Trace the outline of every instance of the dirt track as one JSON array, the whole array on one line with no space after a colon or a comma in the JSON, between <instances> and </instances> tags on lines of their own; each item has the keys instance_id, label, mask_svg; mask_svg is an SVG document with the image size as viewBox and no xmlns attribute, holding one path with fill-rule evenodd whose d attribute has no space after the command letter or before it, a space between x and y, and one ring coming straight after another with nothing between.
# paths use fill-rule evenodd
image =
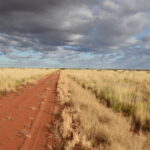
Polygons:
<instances>
[{"instance_id":1,"label":"dirt track","mask_svg":"<svg viewBox=\"0 0 150 150\"><path fill-rule=\"evenodd\" d=\"M59 76L59 72L56 72L40 81L35 85L28 85L19 91L15 93L10 93L5 96L6 97L0 98L0 150L46 150L51 148L51 140L48 140L49 132L48 128L49 128L54 119L54 113L56 108L57 110L57 106L55 102L56 96L56 91L57 83Z\"/></svg>"}]
</instances>

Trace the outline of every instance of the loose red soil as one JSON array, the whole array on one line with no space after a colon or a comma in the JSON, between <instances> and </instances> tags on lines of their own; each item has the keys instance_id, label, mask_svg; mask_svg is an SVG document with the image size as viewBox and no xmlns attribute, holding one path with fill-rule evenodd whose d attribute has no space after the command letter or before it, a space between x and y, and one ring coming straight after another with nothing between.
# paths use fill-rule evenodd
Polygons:
<instances>
[{"instance_id":1,"label":"loose red soil","mask_svg":"<svg viewBox=\"0 0 150 150\"><path fill-rule=\"evenodd\" d=\"M55 72L44 79L40 81L35 85L28 85L26 86L22 89L17 92L13 92L8 94L0 99L0 150L46 150L51 149L51 142L48 138L50 130L48 129L52 126L51 125L55 118L55 109L57 108L56 99L56 90L57 84L59 77L59 72Z\"/></svg>"}]
</instances>

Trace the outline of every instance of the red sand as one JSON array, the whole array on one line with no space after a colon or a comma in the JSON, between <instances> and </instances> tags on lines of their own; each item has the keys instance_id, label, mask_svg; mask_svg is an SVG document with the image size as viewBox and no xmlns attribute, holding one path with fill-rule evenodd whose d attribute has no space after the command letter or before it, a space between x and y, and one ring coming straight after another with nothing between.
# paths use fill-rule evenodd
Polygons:
<instances>
[{"instance_id":1,"label":"red sand","mask_svg":"<svg viewBox=\"0 0 150 150\"><path fill-rule=\"evenodd\" d=\"M57 82L59 78L59 72L55 72L44 79L40 81L35 85L28 85L24 88L19 91L15 93L15 92L10 93L0 99L0 150L43 150L50 149L50 144L48 147L48 144L52 143L48 139L49 132L48 127L54 120L54 112L56 107L56 92Z\"/></svg>"}]
</instances>

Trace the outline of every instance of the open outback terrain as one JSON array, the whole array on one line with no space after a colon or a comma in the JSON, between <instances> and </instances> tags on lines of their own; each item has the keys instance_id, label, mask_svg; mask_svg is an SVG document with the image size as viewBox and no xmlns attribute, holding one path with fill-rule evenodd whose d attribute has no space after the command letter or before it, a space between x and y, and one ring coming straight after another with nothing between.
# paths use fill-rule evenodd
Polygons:
<instances>
[{"instance_id":1,"label":"open outback terrain","mask_svg":"<svg viewBox=\"0 0 150 150\"><path fill-rule=\"evenodd\" d=\"M34 69L1 69L0 72L0 150L149 150L150 144L150 91L150 76L148 71L129 71L119 70L115 71L111 70L76 70Z\"/></svg>"},{"instance_id":2,"label":"open outback terrain","mask_svg":"<svg viewBox=\"0 0 150 150\"><path fill-rule=\"evenodd\" d=\"M27 84L26 86L19 90L15 92L11 92L7 94L7 95L0 98L0 150L44 150L47 148L49 148L52 141L48 138L50 135L48 128L50 127L51 122L55 121L54 120L54 114L56 106L56 89L57 83L59 76L59 72L56 72L49 75L48 75L42 79L37 83L35 85L31 84Z\"/></svg>"}]
</instances>

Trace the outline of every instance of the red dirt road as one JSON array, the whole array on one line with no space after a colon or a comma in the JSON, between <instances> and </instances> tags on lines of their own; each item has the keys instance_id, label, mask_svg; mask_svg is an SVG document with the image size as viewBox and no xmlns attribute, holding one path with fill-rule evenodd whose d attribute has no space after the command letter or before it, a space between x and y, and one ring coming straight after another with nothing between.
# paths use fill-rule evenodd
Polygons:
<instances>
[{"instance_id":1,"label":"red dirt road","mask_svg":"<svg viewBox=\"0 0 150 150\"><path fill-rule=\"evenodd\" d=\"M40 81L35 85L27 85L26 87L21 90L15 93L10 93L8 94L4 97L0 98L0 150L46 150L51 149L51 142L48 138L48 137L50 133L49 129L51 124L54 120L55 109L57 109L56 100L56 92L57 82L59 78L59 72L55 72L44 79Z\"/></svg>"}]
</instances>

